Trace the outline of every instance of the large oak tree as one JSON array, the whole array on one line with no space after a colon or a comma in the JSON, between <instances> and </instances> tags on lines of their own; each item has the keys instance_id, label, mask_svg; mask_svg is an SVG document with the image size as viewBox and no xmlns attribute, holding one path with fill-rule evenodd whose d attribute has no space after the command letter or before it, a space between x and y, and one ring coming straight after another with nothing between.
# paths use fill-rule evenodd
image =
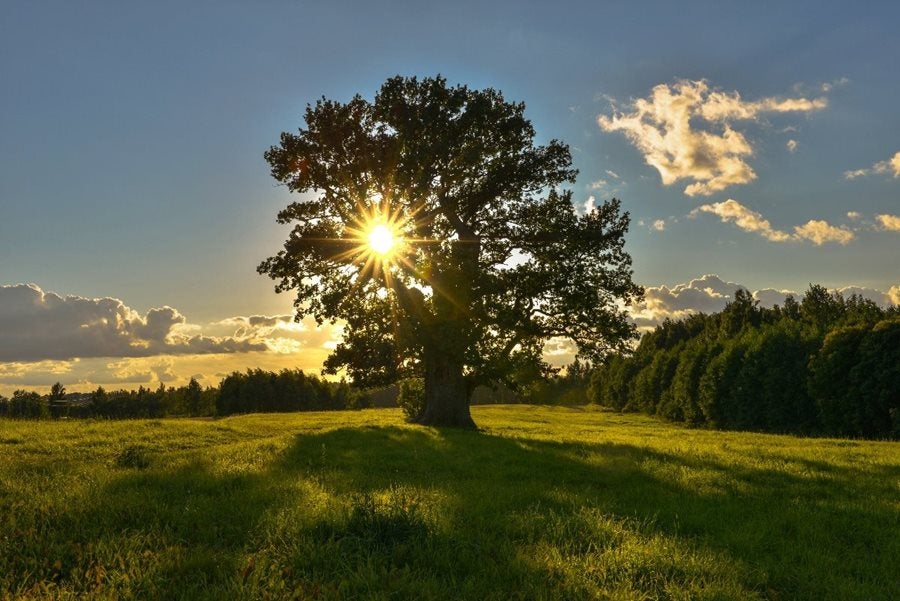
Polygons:
<instances>
[{"instance_id":1,"label":"large oak tree","mask_svg":"<svg viewBox=\"0 0 900 601\"><path fill-rule=\"evenodd\" d=\"M571 193L560 186L575 179L568 147L555 139L542 146L534 144L535 133L521 103L507 102L497 90L451 86L441 77L422 79L397 77L387 80L371 102L358 95L346 103L323 99L306 108L304 129L282 134L280 143L265 153L274 177L294 192L308 194L279 213L278 222L294 225L282 251L260 264L259 271L278 280L276 291L296 290L296 314L346 322L343 340L326 362L326 371L344 370L360 385L386 384L410 374L425 377L425 407L418 419L422 424L473 427L468 398L475 383L505 380L524 366L540 365L545 341L558 336L574 341L583 357L596 359L609 350L622 348L635 334L624 307L643 293L632 281L631 259L622 247L630 219L613 199L580 216L574 208Z\"/></svg>"}]
</instances>

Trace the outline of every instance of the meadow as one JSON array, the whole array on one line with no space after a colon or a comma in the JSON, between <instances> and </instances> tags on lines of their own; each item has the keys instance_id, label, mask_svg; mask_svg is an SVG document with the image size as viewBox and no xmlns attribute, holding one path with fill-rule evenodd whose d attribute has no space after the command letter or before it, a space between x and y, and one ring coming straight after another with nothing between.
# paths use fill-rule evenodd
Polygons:
<instances>
[{"instance_id":1,"label":"meadow","mask_svg":"<svg viewBox=\"0 0 900 601\"><path fill-rule=\"evenodd\" d=\"M400 410L245 415L225 418L106 421L0 421L0 598L285 599L899 599L900 587L900 443L811 438L691 429L647 417L591 409L526 406L475 406L472 413L481 431L438 430L404 424Z\"/></svg>"}]
</instances>

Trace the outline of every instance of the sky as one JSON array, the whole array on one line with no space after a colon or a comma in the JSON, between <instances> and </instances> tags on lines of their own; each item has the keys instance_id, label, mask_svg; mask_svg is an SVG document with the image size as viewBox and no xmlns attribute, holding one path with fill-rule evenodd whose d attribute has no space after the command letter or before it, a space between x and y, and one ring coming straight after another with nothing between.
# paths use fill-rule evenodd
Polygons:
<instances>
[{"instance_id":1,"label":"sky","mask_svg":"<svg viewBox=\"0 0 900 601\"><path fill-rule=\"evenodd\" d=\"M389 76L444 76L453 84L501 89L508 100L523 101L541 143L556 138L570 145L579 175L573 189L580 211L615 195L633 218L626 245L634 260L635 281L647 288L646 300L632 311L644 329L664 318L719 310L740 285L769 306L814 284L866 295L881 304L900 303L900 81L900 4L892 2L363 2L216 2L13 1L4 4L0 38L0 394L62 382L71 390L184 384L191 376L210 386L232 370L297 368L316 371L340 336L340 327L292 320L291 296L274 294L272 281L255 273L259 262L279 250L288 230L274 219L292 196L272 179L262 153L284 132L301 128L304 107L322 96L345 102L358 92L369 99ZM572 356L566 345L550 345L549 360L562 364Z\"/></svg>"}]
</instances>

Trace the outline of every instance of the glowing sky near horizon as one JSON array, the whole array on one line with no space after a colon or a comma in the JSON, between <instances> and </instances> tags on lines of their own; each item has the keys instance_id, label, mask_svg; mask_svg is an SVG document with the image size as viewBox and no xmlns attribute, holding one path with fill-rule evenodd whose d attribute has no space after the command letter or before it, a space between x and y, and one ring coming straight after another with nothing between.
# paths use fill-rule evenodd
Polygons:
<instances>
[{"instance_id":1,"label":"glowing sky near horizon","mask_svg":"<svg viewBox=\"0 0 900 601\"><path fill-rule=\"evenodd\" d=\"M193 375L210 384L232 369L298 367L315 371L341 332L339 327L290 322L291 297L273 293L271 281L255 273L256 264L279 249L288 231L274 222L276 213L294 198L271 178L262 154L283 132L301 127L304 106L322 96L346 101L357 92L369 98L390 75L445 75L451 83L501 89L508 100L523 101L541 142L557 137L570 145L579 175L573 190L580 211L614 195L633 218L626 248L634 257L635 279L649 289L648 300L634 312L639 323L721 306L732 287L740 284L770 300L813 283L863 292L883 303L900 301L900 84L898 73L900 6L893 2L687 3L397 2L384 7L369 3L119 2L54 1L5 5L0 35L0 394L16 388L42 388L60 379L71 388L183 382ZM561 362L571 355L565 345L550 345L547 356ZM48 325L68 335L60 342L47 337Z\"/></svg>"}]
</instances>

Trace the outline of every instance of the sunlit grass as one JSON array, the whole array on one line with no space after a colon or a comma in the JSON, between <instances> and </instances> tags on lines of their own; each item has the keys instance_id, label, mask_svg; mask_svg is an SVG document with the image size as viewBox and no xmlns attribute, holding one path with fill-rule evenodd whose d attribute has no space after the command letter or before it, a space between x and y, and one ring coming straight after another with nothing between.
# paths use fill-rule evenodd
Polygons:
<instances>
[{"instance_id":1,"label":"sunlit grass","mask_svg":"<svg viewBox=\"0 0 900 601\"><path fill-rule=\"evenodd\" d=\"M215 599L250 598L583 599L900 599L900 444L801 438L683 429L642 417L586 410L513 406L472 408L482 432L443 431L405 425L397 410L242 416L218 420L149 420L122 422L0 422L0 596Z\"/></svg>"}]
</instances>

